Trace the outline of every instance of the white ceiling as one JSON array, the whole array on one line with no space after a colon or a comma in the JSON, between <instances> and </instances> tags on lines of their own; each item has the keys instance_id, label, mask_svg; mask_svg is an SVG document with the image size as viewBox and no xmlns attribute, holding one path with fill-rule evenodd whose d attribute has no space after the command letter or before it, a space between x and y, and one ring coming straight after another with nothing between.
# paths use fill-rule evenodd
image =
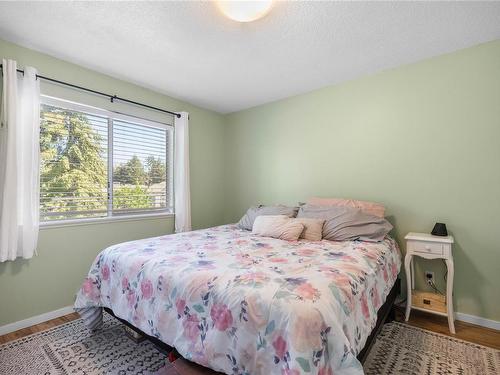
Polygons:
<instances>
[{"instance_id":1,"label":"white ceiling","mask_svg":"<svg viewBox=\"0 0 500 375\"><path fill-rule=\"evenodd\" d=\"M121 79L127 80L200 106L224 113L236 111L437 55L500 38L500 2L383 2L277 2L267 17L252 23L242 24L224 18L212 2L0 2L0 38L28 47Z\"/></svg>"}]
</instances>

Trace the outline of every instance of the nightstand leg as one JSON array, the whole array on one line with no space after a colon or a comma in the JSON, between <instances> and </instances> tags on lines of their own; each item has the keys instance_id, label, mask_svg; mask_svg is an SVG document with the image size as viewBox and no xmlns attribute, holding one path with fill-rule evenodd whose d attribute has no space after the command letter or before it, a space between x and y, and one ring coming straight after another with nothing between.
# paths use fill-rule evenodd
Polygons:
<instances>
[{"instance_id":1,"label":"nightstand leg","mask_svg":"<svg viewBox=\"0 0 500 375\"><path fill-rule=\"evenodd\" d=\"M415 288L415 262L412 261L411 264L411 282L412 290L416 289Z\"/></svg>"},{"instance_id":2,"label":"nightstand leg","mask_svg":"<svg viewBox=\"0 0 500 375\"><path fill-rule=\"evenodd\" d=\"M405 321L408 321L409 319L411 309L412 287L412 276L411 271L412 255L406 254L405 259L405 272L406 276L407 292L407 299L406 308Z\"/></svg>"},{"instance_id":3,"label":"nightstand leg","mask_svg":"<svg viewBox=\"0 0 500 375\"><path fill-rule=\"evenodd\" d=\"M448 317L449 329L452 334L455 334L454 318L453 301L453 288L454 268L454 264L452 259L446 259L447 271L448 269L447 278L447 289L446 293L447 313Z\"/></svg>"}]
</instances>

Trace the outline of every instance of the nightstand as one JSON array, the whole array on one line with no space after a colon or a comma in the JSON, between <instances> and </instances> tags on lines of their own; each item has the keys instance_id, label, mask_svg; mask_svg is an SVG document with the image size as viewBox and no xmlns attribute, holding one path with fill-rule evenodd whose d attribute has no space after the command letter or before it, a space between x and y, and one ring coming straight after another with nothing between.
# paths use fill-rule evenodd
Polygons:
<instances>
[{"instance_id":1,"label":"nightstand","mask_svg":"<svg viewBox=\"0 0 500 375\"><path fill-rule=\"evenodd\" d=\"M448 317L449 331L455 335L453 303L452 299L453 289L454 267L452 253L452 245L454 241L452 236L441 237L423 233L415 233L411 232L404 237L407 242L405 260L405 271L407 283L407 300L405 320L408 321L410 314L412 308ZM436 293L428 293L415 290L413 257L417 256L428 259L443 259L447 267L447 276L446 297Z\"/></svg>"}]
</instances>

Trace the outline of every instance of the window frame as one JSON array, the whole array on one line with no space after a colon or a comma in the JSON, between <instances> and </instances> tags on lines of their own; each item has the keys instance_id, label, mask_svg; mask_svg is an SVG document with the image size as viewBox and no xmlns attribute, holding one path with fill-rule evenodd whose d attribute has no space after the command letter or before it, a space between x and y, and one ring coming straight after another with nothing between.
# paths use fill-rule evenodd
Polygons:
<instances>
[{"instance_id":1,"label":"window frame","mask_svg":"<svg viewBox=\"0 0 500 375\"><path fill-rule=\"evenodd\" d=\"M72 226L105 223L119 221L132 221L142 219L152 219L166 217L174 217L174 213L173 164L174 147L173 142L175 135L175 128L173 124L172 125L114 111L108 110L45 95L41 95L40 104L45 105L62 108L87 114L106 117L108 121L107 134L107 203L106 216L98 217L64 219L44 221L40 220L40 228L49 227L55 227ZM149 213L147 210L124 214L113 214L113 120L125 121L134 124L162 129L170 133L166 141L166 164L167 168L166 185L167 207L163 210L155 210Z\"/></svg>"}]
</instances>

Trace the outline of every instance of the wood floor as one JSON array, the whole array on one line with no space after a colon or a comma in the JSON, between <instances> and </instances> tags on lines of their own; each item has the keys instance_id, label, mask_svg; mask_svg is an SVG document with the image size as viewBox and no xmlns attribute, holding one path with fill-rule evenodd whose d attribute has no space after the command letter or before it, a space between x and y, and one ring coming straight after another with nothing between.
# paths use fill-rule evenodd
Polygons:
<instances>
[{"instance_id":1,"label":"wood floor","mask_svg":"<svg viewBox=\"0 0 500 375\"><path fill-rule=\"evenodd\" d=\"M456 334L453 335L449 333L447 319L448 318L416 310L412 310L410 316L409 324L418 327L435 332L478 344L500 350L500 331L483 327L460 321L455 320L455 326ZM404 311L401 309L396 309L396 320L399 321L404 322Z\"/></svg>"},{"instance_id":2,"label":"wood floor","mask_svg":"<svg viewBox=\"0 0 500 375\"><path fill-rule=\"evenodd\" d=\"M39 324L16 331L2 336L0 336L0 345L10 341L14 340L36 333L52 328L71 321L78 319L79 315L76 313L72 313L67 315L44 322Z\"/></svg>"},{"instance_id":3,"label":"wood floor","mask_svg":"<svg viewBox=\"0 0 500 375\"><path fill-rule=\"evenodd\" d=\"M414 326L479 344L500 350L500 331L494 330L459 321L455 321L456 335L451 335L448 330L448 326L446 318L435 315L417 311L416 310L411 312L409 324ZM68 315L45 322L14 332L0 336L0 345L7 342L14 340L60 325L79 318L76 312ZM157 375L212 375L217 373L180 358L179 358L159 372ZM403 310L396 308L396 321L404 321Z\"/></svg>"}]
</instances>

